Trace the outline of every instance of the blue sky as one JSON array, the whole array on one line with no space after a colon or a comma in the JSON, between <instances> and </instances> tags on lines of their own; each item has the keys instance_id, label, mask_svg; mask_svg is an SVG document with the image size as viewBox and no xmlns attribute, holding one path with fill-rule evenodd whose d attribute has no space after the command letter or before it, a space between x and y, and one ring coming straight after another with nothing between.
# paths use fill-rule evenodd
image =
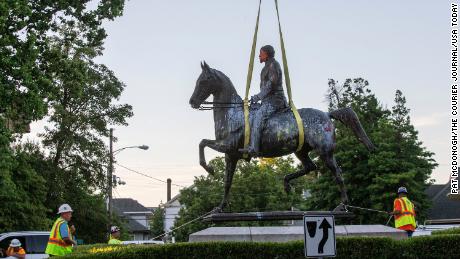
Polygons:
<instances>
[{"instance_id":1,"label":"blue sky","mask_svg":"<svg viewBox=\"0 0 460 259\"><path fill-rule=\"evenodd\" d=\"M129 126L114 128L119 141L115 144L116 148L141 144L150 145L149 151L130 149L116 155L120 164L161 179L171 178L178 185L191 185L194 177L205 173L198 163L198 142L204 138L214 138L212 113L192 110L188 102L201 69L199 63L204 59L211 67L221 70L229 77L241 95L244 88L258 0L207 1L152 1L127 1L123 16L105 24L108 35L104 55L98 61L108 65L127 86L121 101L133 105L135 116L129 120ZM396 89L400 89L406 97L413 124L419 132L419 138L427 149L436 153L435 158L440 165L433 173L433 178L442 184L448 181L449 115L450 1L393 1L280 1L280 8L295 103L297 107L312 107L327 110L325 96L329 77L342 82L347 78L363 77L370 82L370 87L384 106L391 107ZM118 166L115 173L128 184L117 188L114 197L133 197L148 206L155 206L166 199L166 184L136 175ZM271 43L278 52L276 56L280 61L276 14L273 1L265 0L262 7L258 47ZM251 93L257 93L261 63L255 66ZM44 123L36 123L33 128L33 135L40 131ZM207 150L208 161L218 153ZM173 186L173 195L178 194L178 188Z\"/></svg>"}]
</instances>

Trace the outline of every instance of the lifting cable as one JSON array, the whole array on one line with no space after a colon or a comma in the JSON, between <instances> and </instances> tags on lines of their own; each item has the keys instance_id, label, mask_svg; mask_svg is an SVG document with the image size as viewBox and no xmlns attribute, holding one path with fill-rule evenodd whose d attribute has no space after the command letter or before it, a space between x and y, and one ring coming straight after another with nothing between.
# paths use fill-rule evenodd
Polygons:
<instances>
[{"instance_id":1,"label":"lifting cable","mask_svg":"<svg viewBox=\"0 0 460 259\"><path fill-rule=\"evenodd\" d=\"M386 215L390 214L389 212L380 210L373 209L360 207L356 206L349 205L341 203L340 202L339 207L340 205L344 206L345 209L348 213L348 208L353 208L355 209L368 211L381 213L388 214ZM389 224L391 220L394 215L390 215L390 216L387 221L386 225L388 225Z\"/></svg>"}]
</instances>

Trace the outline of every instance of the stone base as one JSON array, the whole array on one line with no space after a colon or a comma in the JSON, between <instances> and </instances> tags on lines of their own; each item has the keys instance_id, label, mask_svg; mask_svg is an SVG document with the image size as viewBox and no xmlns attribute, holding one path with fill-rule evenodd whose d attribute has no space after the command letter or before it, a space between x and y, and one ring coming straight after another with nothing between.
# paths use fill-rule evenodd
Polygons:
<instances>
[{"instance_id":1,"label":"stone base","mask_svg":"<svg viewBox=\"0 0 460 259\"><path fill-rule=\"evenodd\" d=\"M279 226L275 227L212 227L194 233L189 236L189 242L225 241L243 241L266 242L284 242L304 239L304 230L303 226ZM405 231L382 225L339 225L334 227L336 236L356 236L389 237L395 239L403 239L408 237Z\"/></svg>"}]
</instances>

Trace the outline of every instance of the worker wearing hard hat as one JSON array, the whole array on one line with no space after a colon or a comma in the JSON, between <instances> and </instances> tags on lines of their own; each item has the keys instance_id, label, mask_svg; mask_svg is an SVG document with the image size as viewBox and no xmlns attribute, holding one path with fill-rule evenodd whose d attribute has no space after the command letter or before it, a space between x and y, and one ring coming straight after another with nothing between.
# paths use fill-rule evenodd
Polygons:
<instances>
[{"instance_id":1,"label":"worker wearing hard hat","mask_svg":"<svg viewBox=\"0 0 460 259\"><path fill-rule=\"evenodd\" d=\"M58 212L60 216L53 225L51 230L49 239L45 253L49 254L51 256L63 256L72 253L72 246L76 246L77 244L74 240L70 229L68 223L71 219L73 210L71 208L68 204L64 204L59 207Z\"/></svg>"},{"instance_id":2,"label":"worker wearing hard hat","mask_svg":"<svg viewBox=\"0 0 460 259\"><path fill-rule=\"evenodd\" d=\"M395 217L395 227L402 230L407 231L408 237L412 237L413 232L414 232L416 227L415 216L415 207L413 203L407 198L408 190L404 187L400 187L398 190L398 197L394 201L394 208L392 213Z\"/></svg>"},{"instance_id":3,"label":"worker wearing hard hat","mask_svg":"<svg viewBox=\"0 0 460 259\"><path fill-rule=\"evenodd\" d=\"M16 258L23 259L25 258L26 254L25 250L21 247L21 242L17 239L12 239L10 244L6 252L6 255L12 257Z\"/></svg>"},{"instance_id":4,"label":"worker wearing hard hat","mask_svg":"<svg viewBox=\"0 0 460 259\"><path fill-rule=\"evenodd\" d=\"M120 241L120 228L116 226L112 226L111 229L110 233L111 231L110 237L108 243L108 244L115 245L122 244L122 241Z\"/></svg>"}]
</instances>

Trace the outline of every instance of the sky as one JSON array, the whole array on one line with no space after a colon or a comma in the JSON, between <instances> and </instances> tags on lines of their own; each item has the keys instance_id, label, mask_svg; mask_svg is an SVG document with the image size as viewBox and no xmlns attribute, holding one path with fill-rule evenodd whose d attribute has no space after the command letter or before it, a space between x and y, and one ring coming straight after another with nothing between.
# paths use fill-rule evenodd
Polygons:
<instances>
[{"instance_id":1,"label":"sky","mask_svg":"<svg viewBox=\"0 0 460 259\"><path fill-rule=\"evenodd\" d=\"M198 145L201 139L214 139L212 112L193 110L188 103L201 70L200 62L204 60L212 67L224 72L232 81L239 93L243 95L258 4L258 0L206 0L184 1L131 0L126 2L123 16L103 24L107 33L104 55L96 60L110 67L127 86L119 102L131 104L135 115L128 120L129 127L114 127L114 134L118 139L114 148L146 144L150 150L128 149L117 154L116 159L119 164L164 181L171 177L173 184L188 186L192 184L194 177L206 173L198 164ZM330 78L343 82L347 78L363 78L369 81L371 89L384 106L391 108L396 90L401 90L406 97L412 122L418 132L424 147L433 152L439 165L431 176L438 183L445 183L449 180L448 161L449 147L450 1L409 0L403 1L388 0L384 1L292 1L280 0L279 4L295 104L298 108L311 107L327 111L325 96ZM155 206L166 201L166 184L116 166L115 174L127 183L114 189L114 198L132 198L147 206ZM274 1L263 0L257 48L270 43L275 47L277 60L281 60ZM250 95L257 93L259 86L259 74L263 65L256 62ZM32 136L42 131L44 122L32 124ZM206 149L207 161L220 154ZM180 187L173 185L172 196L178 194Z\"/></svg>"}]
</instances>

